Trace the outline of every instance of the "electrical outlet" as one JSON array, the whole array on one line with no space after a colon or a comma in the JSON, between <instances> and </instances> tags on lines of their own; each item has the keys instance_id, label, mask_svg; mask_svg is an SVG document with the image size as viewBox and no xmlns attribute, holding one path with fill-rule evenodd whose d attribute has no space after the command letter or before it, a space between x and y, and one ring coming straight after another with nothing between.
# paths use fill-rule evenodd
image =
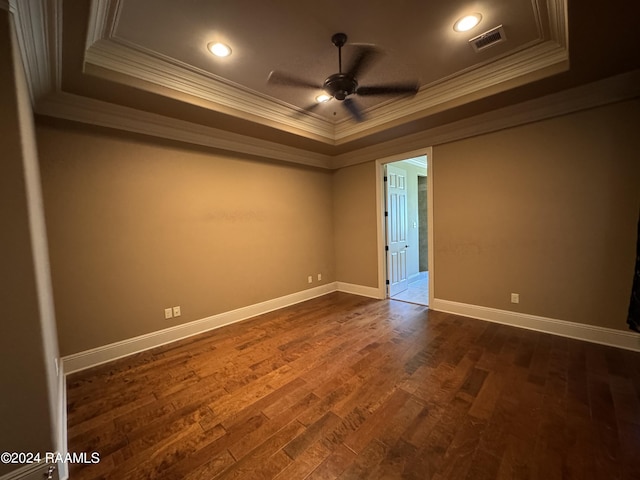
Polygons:
<instances>
[{"instance_id":1,"label":"electrical outlet","mask_svg":"<svg viewBox=\"0 0 640 480\"><path fill-rule=\"evenodd\" d=\"M165 314L165 319L169 319L173 317L173 312L172 308L165 308L164 312Z\"/></svg>"},{"instance_id":2,"label":"electrical outlet","mask_svg":"<svg viewBox=\"0 0 640 480\"><path fill-rule=\"evenodd\" d=\"M178 317L181 316L181 307L179 306L174 306L173 309L173 315L174 317Z\"/></svg>"},{"instance_id":3,"label":"electrical outlet","mask_svg":"<svg viewBox=\"0 0 640 480\"><path fill-rule=\"evenodd\" d=\"M511 293L511 303L518 304L519 302L519 294L517 293Z\"/></svg>"},{"instance_id":4,"label":"electrical outlet","mask_svg":"<svg viewBox=\"0 0 640 480\"><path fill-rule=\"evenodd\" d=\"M323 274L319 273L317 275L317 280L320 281L322 280L322 275Z\"/></svg>"},{"instance_id":5,"label":"electrical outlet","mask_svg":"<svg viewBox=\"0 0 640 480\"><path fill-rule=\"evenodd\" d=\"M308 283L311 284L313 280L313 278L310 274L308 277Z\"/></svg>"}]
</instances>

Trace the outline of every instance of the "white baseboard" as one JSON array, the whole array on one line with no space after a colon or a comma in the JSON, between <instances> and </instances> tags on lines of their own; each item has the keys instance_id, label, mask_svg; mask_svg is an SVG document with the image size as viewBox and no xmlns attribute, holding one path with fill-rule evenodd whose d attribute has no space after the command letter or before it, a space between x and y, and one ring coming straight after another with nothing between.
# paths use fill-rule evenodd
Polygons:
<instances>
[{"instance_id":1,"label":"white baseboard","mask_svg":"<svg viewBox=\"0 0 640 480\"><path fill-rule=\"evenodd\" d=\"M474 318L528 329L619 348L636 351L640 351L640 335L636 333L589 325L549 318L473 305L439 299L435 299L430 306L432 310L455 314Z\"/></svg>"},{"instance_id":2,"label":"white baseboard","mask_svg":"<svg viewBox=\"0 0 640 480\"><path fill-rule=\"evenodd\" d=\"M377 299L382 299L386 297L381 296L380 288L375 287L371 287L354 284L347 283L343 282L336 282L336 290L341 292L359 295Z\"/></svg>"},{"instance_id":3,"label":"white baseboard","mask_svg":"<svg viewBox=\"0 0 640 480\"><path fill-rule=\"evenodd\" d=\"M66 374L73 373L169 343L240 321L262 314L333 292L337 290L337 281L328 284L306 290L245 307L215 315L191 322L92 349L63 357L61 362Z\"/></svg>"},{"instance_id":4,"label":"white baseboard","mask_svg":"<svg viewBox=\"0 0 640 480\"><path fill-rule=\"evenodd\" d=\"M379 299L383 298L378 288L340 282L333 282L328 284L205 318L184 324L63 357L61 363L64 375L76 372L211 330L337 291ZM520 313L495 309L439 299L433 299L430 309L543 332L616 347L640 352L640 335L634 333ZM61 438L61 445L66 445L66 438Z\"/></svg>"}]
</instances>

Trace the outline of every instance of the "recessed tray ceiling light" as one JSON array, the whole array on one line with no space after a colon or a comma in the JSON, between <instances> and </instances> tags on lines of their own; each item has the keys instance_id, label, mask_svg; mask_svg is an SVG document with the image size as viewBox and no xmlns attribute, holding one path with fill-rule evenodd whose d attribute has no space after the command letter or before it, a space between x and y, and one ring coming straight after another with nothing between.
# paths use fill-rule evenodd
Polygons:
<instances>
[{"instance_id":1,"label":"recessed tray ceiling light","mask_svg":"<svg viewBox=\"0 0 640 480\"><path fill-rule=\"evenodd\" d=\"M212 42L207 45L210 52L214 55L220 57L228 57L231 53L231 48L227 45L222 43L216 42Z\"/></svg>"},{"instance_id":2,"label":"recessed tray ceiling light","mask_svg":"<svg viewBox=\"0 0 640 480\"><path fill-rule=\"evenodd\" d=\"M464 16L455 22L453 29L458 32L465 32L470 30L480 23L481 19L482 19L482 15L478 13L473 14Z\"/></svg>"}]
</instances>

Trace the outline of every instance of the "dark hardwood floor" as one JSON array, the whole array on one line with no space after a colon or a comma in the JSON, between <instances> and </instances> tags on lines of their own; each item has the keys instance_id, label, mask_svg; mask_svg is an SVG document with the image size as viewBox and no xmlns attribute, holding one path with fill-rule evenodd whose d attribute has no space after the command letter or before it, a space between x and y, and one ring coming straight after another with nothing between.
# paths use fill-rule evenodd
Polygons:
<instances>
[{"instance_id":1,"label":"dark hardwood floor","mask_svg":"<svg viewBox=\"0 0 640 480\"><path fill-rule=\"evenodd\" d=\"M70 479L131 479L385 479L640 479L640 354L506 326L434 312L418 305L335 293L70 376L68 380L68 431L70 452L100 452L100 464L72 467Z\"/></svg>"}]
</instances>

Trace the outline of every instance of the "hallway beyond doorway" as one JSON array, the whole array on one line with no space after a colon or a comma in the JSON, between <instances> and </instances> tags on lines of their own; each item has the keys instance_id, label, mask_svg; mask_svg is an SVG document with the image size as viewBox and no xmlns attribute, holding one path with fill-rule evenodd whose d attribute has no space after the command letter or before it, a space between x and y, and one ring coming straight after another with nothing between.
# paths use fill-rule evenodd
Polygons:
<instances>
[{"instance_id":1,"label":"hallway beyond doorway","mask_svg":"<svg viewBox=\"0 0 640 480\"><path fill-rule=\"evenodd\" d=\"M410 282L407 289L391 297L392 300L396 300L428 306L429 297L429 272L422 272L412 280Z\"/></svg>"}]
</instances>

